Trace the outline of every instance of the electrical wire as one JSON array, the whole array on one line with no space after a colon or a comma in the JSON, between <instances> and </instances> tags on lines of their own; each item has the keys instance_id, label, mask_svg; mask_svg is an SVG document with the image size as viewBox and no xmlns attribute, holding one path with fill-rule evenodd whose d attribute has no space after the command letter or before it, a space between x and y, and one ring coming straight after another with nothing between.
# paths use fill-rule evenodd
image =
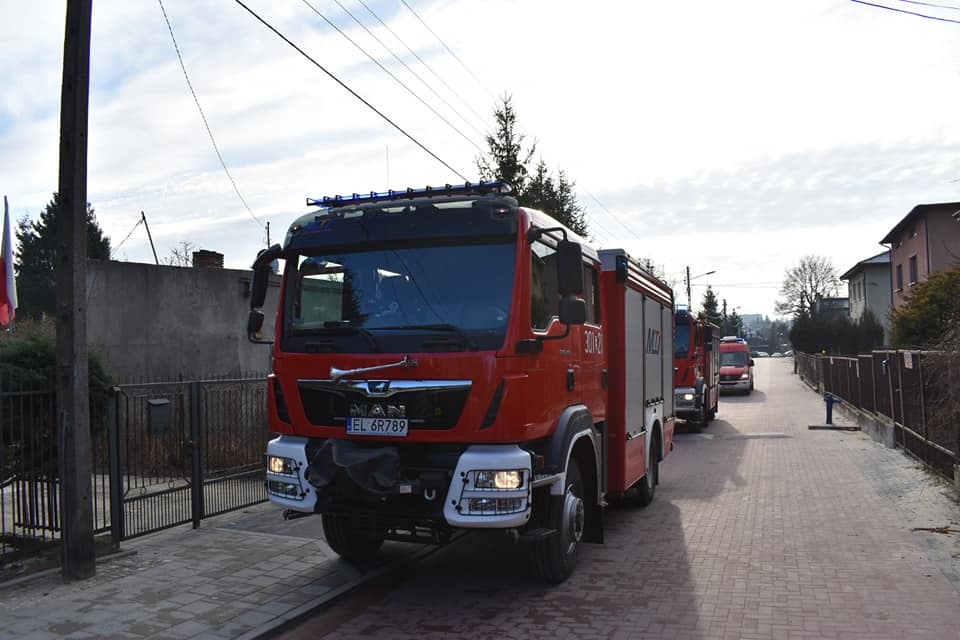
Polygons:
<instances>
[{"instance_id":1,"label":"electrical wire","mask_svg":"<svg viewBox=\"0 0 960 640\"><path fill-rule=\"evenodd\" d=\"M140 218L134 226L121 242L117 246L113 247L110 253L110 259L112 259L114 255L120 248L131 236L138 226L139 227L143 222L143 218Z\"/></svg>"},{"instance_id":2,"label":"electrical wire","mask_svg":"<svg viewBox=\"0 0 960 640\"><path fill-rule=\"evenodd\" d=\"M477 118L482 123L486 126L486 120L463 98L424 60L371 9L364 0L357 0L390 34L406 48L408 52L412 55L426 68L430 71L433 75L448 91L459 99Z\"/></svg>"},{"instance_id":3,"label":"electrical wire","mask_svg":"<svg viewBox=\"0 0 960 640\"><path fill-rule=\"evenodd\" d=\"M409 93L470 144L483 154L483 149L474 142L459 129L429 104L400 79L396 76L380 62L370 54L354 40L324 15L307 0L300 0L326 23L335 30L382 70Z\"/></svg>"},{"instance_id":4,"label":"electrical wire","mask_svg":"<svg viewBox=\"0 0 960 640\"><path fill-rule=\"evenodd\" d=\"M399 63L405 68L439 99L445 105L459 117L462 121L473 129L478 134L485 139L486 134L478 129L442 96L413 69L401 58L368 27L362 22L339 0L333 1L358 25L369 35Z\"/></svg>"},{"instance_id":5,"label":"electrical wire","mask_svg":"<svg viewBox=\"0 0 960 640\"><path fill-rule=\"evenodd\" d=\"M865 0L849 0L852 2L877 8L885 9L897 12L920 17L933 20L958 24L960 24L960 20L956 20L923 14L887 6L864 1Z\"/></svg>"},{"instance_id":6,"label":"electrical wire","mask_svg":"<svg viewBox=\"0 0 960 640\"><path fill-rule=\"evenodd\" d=\"M328 76L354 97L438 162L450 171L465 181L469 180L464 175L456 170L392 120L368 101L362 97L336 76L284 35L248 6L241 0L233 0L282 40Z\"/></svg>"},{"instance_id":7,"label":"electrical wire","mask_svg":"<svg viewBox=\"0 0 960 640\"><path fill-rule=\"evenodd\" d=\"M450 54L476 81L487 93L492 99L496 100L497 98L482 82L473 72L427 24L423 19L405 0L401 0L402 3L418 20L440 43Z\"/></svg>"},{"instance_id":8,"label":"electrical wire","mask_svg":"<svg viewBox=\"0 0 960 640\"><path fill-rule=\"evenodd\" d=\"M233 188L239 199L255 222L263 228L263 224L256 216L240 192L237 184L229 170L214 137L213 133L199 101L198 97L190 80L170 21L164 7L162 0L158 0L161 10L169 32L182 70L189 89L193 97L217 157Z\"/></svg>"},{"instance_id":9,"label":"electrical wire","mask_svg":"<svg viewBox=\"0 0 960 640\"><path fill-rule=\"evenodd\" d=\"M952 5L947 5L924 2L917 0L897 0L897 1L906 3L911 4L945 9L950 10L956 10L960 11L960 7Z\"/></svg>"},{"instance_id":10,"label":"electrical wire","mask_svg":"<svg viewBox=\"0 0 960 640\"><path fill-rule=\"evenodd\" d=\"M580 184L580 190L587 194L592 199L605 211L612 217L629 233L639 238L639 236L634 230L629 227L615 214L609 209L594 195Z\"/></svg>"}]
</instances>

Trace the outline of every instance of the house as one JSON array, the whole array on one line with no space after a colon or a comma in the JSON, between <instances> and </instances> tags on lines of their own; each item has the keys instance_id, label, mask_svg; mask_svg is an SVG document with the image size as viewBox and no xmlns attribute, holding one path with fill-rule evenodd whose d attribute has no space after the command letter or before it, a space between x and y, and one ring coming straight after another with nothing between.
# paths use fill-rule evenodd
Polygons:
<instances>
[{"instance_id":1,"label":"house","mask_svg":"<svg viewBox=\"0 0 960 640\"><path fill-rule=\"evenodd\" d=\"M812 305L812 315L827 319L845 318L849 317L850 303L849 298L831 297L825 297L817 295Z\"/></svg>"},{"instance_id":2,"label":"house","mask_svg":"<svg viewBox=\"0 0 960 640\"><path fill-rule=\"evenodd\" d=\"M859 322L867 311L871 312L884 329L884 343L886 345L890 330L890 315L892 307L890 252L883 252L859 262L839 277L848 283L849 311L851 321Z\"/></svg>"},{"instance_id":3,"label":"house","mask_svg":"<svg viewBox=\"0 0 960 640\"><path fill-rule=\"evenodd\" d=\"M960 201L950 203L922 204L915 207L881 240L881 244L888 245L892 270L892 308L896 309L905 304L914 285L927 279L930 274L951 268L960 263L960 227L956 215L960 208Z\"/></svg>"}]
</instances>

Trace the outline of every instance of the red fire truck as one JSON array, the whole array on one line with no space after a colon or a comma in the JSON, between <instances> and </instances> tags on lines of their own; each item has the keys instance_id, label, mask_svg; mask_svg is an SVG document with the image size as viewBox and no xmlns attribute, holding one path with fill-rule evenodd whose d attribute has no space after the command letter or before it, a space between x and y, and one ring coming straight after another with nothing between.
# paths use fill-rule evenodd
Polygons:
<instances>
[{"instance_id":1,"label":"red fire truck","mask_svg":"<svg viewBox=\"0 0 960 640\"><path fill-rule=\"evenodd\" d=\"M458 529L506 530L514 539L531 541L536 569L548 581L561 582L574 570L579 542L602 542L602 508L608 496L624 494L643 505L653 500L659 464L673 447L673 293L621 250L598 250L545 214L519 206L500 182L307 200L319 209L294 221L283 243L261 252L254 264L248 336L261 342L264 300L271 262L285 260L272 352L274 368L268 379L269 425L278 436L267 444L266 483L269 498L292 515L321 513L326 541L347 560L375 554L386 539L442 544Z\"/></svg>"},{"instance_id":2,"label":"red fire truck","mask_svg":"<svg viewBox=\"0 0 960 640\"><path fill-rule=\"evenodd\" d=\"M703 314L693 315L684 307L676 312L675 321L674 362L674 382L675 404L677 416L684 419L698 430L704 427L717 415L719 399L720 343L719 327L711 323Z\"/></svg>"}]
</instances>

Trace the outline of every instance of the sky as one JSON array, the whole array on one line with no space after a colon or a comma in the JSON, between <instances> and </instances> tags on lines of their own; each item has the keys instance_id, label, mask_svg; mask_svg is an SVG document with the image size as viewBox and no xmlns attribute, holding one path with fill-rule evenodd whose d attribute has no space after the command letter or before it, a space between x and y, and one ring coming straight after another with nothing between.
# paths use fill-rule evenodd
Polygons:
<instances>
[{"instance_id":1,"label":"sky","mask_svg":"<svg viewBox=\"0 0 960 640\"><path fill-rule=\"evenodd\" d=\"M247 268L266 241L266 222L276 243L312 197L472 181L499 96L510 95L527 143L536 142L536 157L574 180L597 248L620 247L657 265L685 303L684 272L689 267L694 308L708 284L731 311L772 315L784 272L810 253L829 257L839 273L886 249L878 243L916 204L960 201L960 22L960 1L875 0L898 12L848 0L689 0L685 2L514 0L243 0L247 6L433 154L439 162L251 15L237 0L162 0L203 118L182 71L160 3L152 0L95 0L93 14L87 196L120 261L153 262L150 242L139 220L144 212L161 261L184 243L223 253L228 268ZM57 187L60 97L65 1L1 2L4 42L0 56L0 194L8 195L12 218L37 217ZM226 175L204 124L204 116L228 171Z\"/></svg>"}]
</instances>

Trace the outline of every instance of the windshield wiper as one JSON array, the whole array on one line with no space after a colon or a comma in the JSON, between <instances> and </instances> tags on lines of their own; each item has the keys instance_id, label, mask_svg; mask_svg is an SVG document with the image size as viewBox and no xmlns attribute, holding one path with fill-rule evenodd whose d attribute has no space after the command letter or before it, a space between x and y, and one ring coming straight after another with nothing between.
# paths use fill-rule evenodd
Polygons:
<instances>
[{"instance_id":1,"label":"windshield wiper","mask_svg":"<svg viewBox=\"0 0 960 640\"><path fill-rule=\"evenodd\" d=\"M367 341L373 351L379 351L380 347L374 335L369 331L361 327L348 324L338 321L329 321L324 323L324 327L319 327L295 330L297 333L311 335L322 335L339 336L360 335Z\"/></svg>"},{"instance_id":2,"label":"windshield wiper","mask_svg":"<svg viewBox=\"0 0 960 640\"><path fill-rule=\"evenodd\" d=\"M478 345L472 340L468 334L459 327L455 325L447 323L438 323L436 324L419 324L396 326L377 327L378 330L405 330L410 329L414 330L435 331L443 331L456 334L461 340L463 344L467 345L471 350L475 351L479 350Z\"/></svg>"}]
</instances>

